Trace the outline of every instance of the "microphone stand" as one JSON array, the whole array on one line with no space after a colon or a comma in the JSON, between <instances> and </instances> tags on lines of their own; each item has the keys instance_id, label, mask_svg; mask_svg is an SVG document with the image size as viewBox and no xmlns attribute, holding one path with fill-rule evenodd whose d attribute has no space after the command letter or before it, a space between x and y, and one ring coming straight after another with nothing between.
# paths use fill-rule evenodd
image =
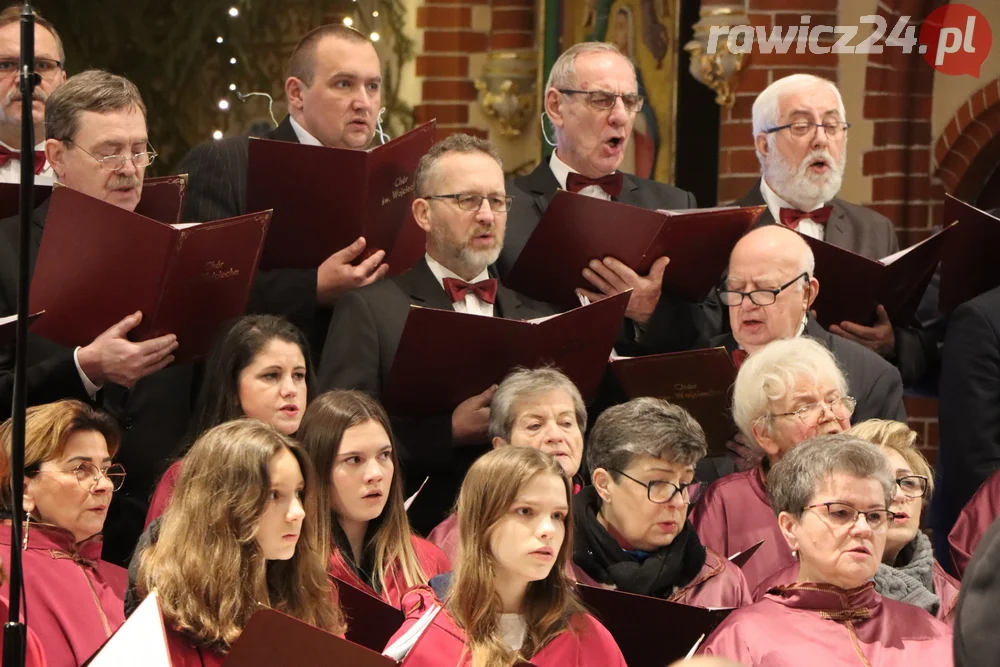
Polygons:
<instances>
[{"instance_id":1,"label":"microphone stand","mask_svg":"<svg viewBox=\"0 0 1000 667\"><path fill-rule=\"evenodd\" d=\"M9 619L4 628L3 667L24 667L26 656L26 626L20 622L23 581L21 556L24 477L24 448L26 413L26 364L29 297L29 263L30 217L34 202L34 148L33 93L38 81L34 61L34 14L29 2L25 2L20 13L20 43L21 49L20 88L22 107L22 125L20 159L20 216L15 368L12 415L11 474L12 508L11 548L8 562L9 580Z\"/></svg>"}]
</instances>

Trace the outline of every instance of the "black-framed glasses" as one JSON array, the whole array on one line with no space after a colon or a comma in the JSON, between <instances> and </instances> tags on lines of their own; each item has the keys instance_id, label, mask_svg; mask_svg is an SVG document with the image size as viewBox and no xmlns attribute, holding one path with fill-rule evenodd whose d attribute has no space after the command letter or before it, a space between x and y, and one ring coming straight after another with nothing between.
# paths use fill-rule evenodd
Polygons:
<instances>
[{"instance_id":1,"label":"black-framed glasses","mask_svg":"<svg viewBox=\"0 0 1000 667\"><path fill-rule=\"evenodd\" d=\"M66 138L60 140L66 143L72 144L89 156L98 162L103 170L117 172L124 168L127 162L131 160L137 169L142 169L151 165L158 154L150 145L148 151L132 154L119 154L102 157L95 156L71 139Z\"/></svg>"},{"instance_id":2,"label":"black-framed glasses","mask_svg":"<svg viewBox=\"0 0 1000 667\"><path fill-rule=\"evenodd\" d=\"M788 128L791 135L796 138L804 138L811 135L821 127L823 128L828 138L837 139L844 135L851 126L851 123L840 121L830 121L823 123L814 123L810 121L797 121L773 128L765 129L764 133L771 134Z\"/></svg>"},{"instance_id":3,"label":"black-framed glasses","mask_svg":"<svg viewBox=\"0 0 1000 667\"><path fill-rule=\"evenodd\" d=\"M804 507L803 512L811 509L826 508L828 517L833 524L839 527L853 526L857 521L859 516L864 516L866 522L872 530L876 530L887 527L890 522L895 518L896 514L888 509L879 509L862 511L848 504L840 502L825 502Z\"/></svg>"},{"instance_id":4,"label":"black-framed glasses","mask_svg":"<svg viewBox=\"0 0 1000 667\"><path fill-rule=\"evenodd\" d=\"M53 78L62 68L62 62L55 60L43 58L36 58L34 71L41 77L47 79ZM0 61L0 78L4 78L16 73L20 73L20 60L12 58L2 58Z\"/></svg>"},{"instance_id":5,"label":"black-framed glasses","mask_svg":"<svg viewBox=\"0 0 1000 667\"><path fill-rule=\"evenodd\" d=\"M647 483L634 478L620 470L614 469L609 469L646 488L649 501L655 504L665 504L679 494L684 502L689 505L693 502L691 496L690 487L698 484L697 480L677 485L671 482L664 480L654 480Z\"/></svg>"},{"instance_id":6,"label":"black-framed glasses","mask_svg":"<svg viewBox=\"0 0 1000 667\"><path fill-rule=\"evenodd\" d=\"M637 93L626 93L620 94L609 91L599 90L587 91L583 90L563 89L556 89L561 93L568 95L583 95L587 96L587 101L590 106L596 109L603 110L607 110L614 107L618 98L621 98L626 111L630 113L635 113L641 110L645 99Z\"/></svg>"},{"instance_id":7,"label":"black-framed glasses","mask_svg":"<svg viewBox=\"0 0 1000 667\"><path fill-rule=\"evenodd\" d=\"M422 198L429 200L454 200L460 209L467 211L477 211L481 209L484 200L488 201L490 210L496 213L505 213L510 210L514 197L510 195L501 196L497 195L484 195L468 193L430 195Z\"/></svg>"},{"instance_id":8,"label":"black-framed glasses","mask_svg":"<svg viewBox=\"0 0 1000 667\"><path fill-rule=\"evenodd\" d=\"M86 491L91 492L97 487L102 476L107 478L111 483L114 491L121 490L126 474L123 464L114 464L101 468L90 462L85 461L79 463L76 467L68 471L56 470L42 470L30 467L25 471L29 477L38 474L46 473L51 474L65 474L74 475L79 483Z\"/></svg>"},{"instance_id":9,"label":"black-framed glasses","mask_svg":"<svg viewBox=\"0 0 1000 667\"><path fill-rule=\"evenodd\" d=\"M827 408L835 417L842 420L851 418L857 403L855 398L848 396L844 396L825 401L821 401L805 405L793 411L784 413L772 413L771 417L783 417L796 416L807 426L813 426L819 422Z\"/></svg>"},{"instance_id":10,"label":"black-framed glasses","mask_svg":"<svg viewBox=\"0 0 1000 667\"><path fill-rule=\"evenodd\" d=\"M783 285L773 289L759 289L747 292L737 290L725 289L719 286L716 291L722 304L729 307L733 307L741 305L744 298L749 297L752 303L758 306L765 306L772 305L776 300L780 293L800 280L804 278L808 281L810 275L806 272L803 272Z\"/></svg>"},{"instance_id":11,"label":"black-framed glasses","mask_svg":"<svg viewBox=\"0 0 1000 667\"><path fill-rule=\"evenodd\" d=\"M920 498L925 496L927 492L929 483L927 477L919 475L908 475L896 479L896 483L900 488L904 495L909 498Z\"/></svg>"}]
</instances>

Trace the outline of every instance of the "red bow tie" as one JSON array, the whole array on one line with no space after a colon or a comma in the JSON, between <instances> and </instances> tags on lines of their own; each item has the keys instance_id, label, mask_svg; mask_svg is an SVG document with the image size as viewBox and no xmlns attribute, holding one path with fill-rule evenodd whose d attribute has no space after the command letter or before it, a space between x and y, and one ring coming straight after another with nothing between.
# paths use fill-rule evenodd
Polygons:
<instances>
[{"instance_id":1,"label":"red bow tie","mask_svg":"<svg viewBox=\"0 0 1000 667\"><path fill-rule=\"evenodd\" d=\"M746 350L740 349L735 349L732 353L732 360L735 367L738 371L746 360L750 354Z\"/></svg>"},{"instance_id":2,"label":"red bow tie","mask_svg":"<svg viewBox=\"0 0 1000 667\"><path fill-rule=\"evenodd\" d=\"M10 160L15 159L20 160L21 154L19 151L14 151L0 145L0 167L6 165ZM41 173L45 166L45 155L44 151L35 151L35 174L37 175Z\"/></svg>"},{"instance_id":3,"label":"red bow tie","mask_svg":"<svg viewBox=\"0 0 1000 667\"><path fill-rule=\"evenodd\" d=\"M618 197L622 191L623 183L623 178L622 173L617 171L613 173L599 178L591 178L578 173L568 173L566 182L567 190L571 192L577 192L586 187L594 185L601 187L606 193L612 197Z\"/></svg>"},{"instance_id":4,"label":"red bow tie","mask_svg":"<svg viewBox=\"0 0 1000 667\"><path fill-rule=\"evenodd\" d=\"M805 212L791 208L781 208L779 212L780 222L788 228L795 230L801 220L808 219L821 225L825 225L829 218L832 212L832 206L828 205L809 212Z\"/></svg>"},{"instance_id":5,"label":"red bow tie","mask_svg":"<svg viewBox=\"0 0 1000 667\"><path fill-rule=\"evenodd\" d=\"M444 289L451 299L453 303L463 300L468 292L473 292L481 301L494 305L498 286L498 281L495 279L488 279L480 281L476 283L468 283L459 279L449 278L444 278L443 283Z\"/></svg>"}]
</instances>

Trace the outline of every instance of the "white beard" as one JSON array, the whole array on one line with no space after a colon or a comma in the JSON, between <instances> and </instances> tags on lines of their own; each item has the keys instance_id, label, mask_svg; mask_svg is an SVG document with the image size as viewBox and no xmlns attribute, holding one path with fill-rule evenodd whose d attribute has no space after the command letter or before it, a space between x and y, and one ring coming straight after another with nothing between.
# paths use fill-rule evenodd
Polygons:
<instances>
[{"instance_id":1,"label":"white beard","mask_svg":"<svg viewBox=\"0 0 1000 667\"><path fill-rule=\"evenodd\" d=\"M811 151L797 167L790 164L775 146L771 146L763 171L763 175L771 189L781 197L802 211L808 211L832 200L841 188L846 158L846 154L842 155L839 162L834 161L828 150ZM811 164L820 159L824 160L830 169L825 175L814 175L809 170Z\"/></svg>"}]
</instances>

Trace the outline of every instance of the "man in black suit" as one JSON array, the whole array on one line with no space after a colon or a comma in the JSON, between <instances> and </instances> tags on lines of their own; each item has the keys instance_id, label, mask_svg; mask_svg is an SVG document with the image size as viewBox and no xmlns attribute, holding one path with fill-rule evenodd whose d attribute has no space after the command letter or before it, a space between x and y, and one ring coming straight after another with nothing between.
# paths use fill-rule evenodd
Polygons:
<instances>
[{"instance_id":1,"label":"man in black suit","mask_svg":"<svg viewBox=\"0 0 1000 667\"><path fill-rule=\"evenodd\" d=\"M831 81L806 74L794 74L772 83L755 100L752 112L755 145L763 176L747 195L733 204L741 206L767 205L757 225L779 224L877 261L898 251L899 245L892 221L876 211L838 198L845 166L848 125L840 93ZM937 367L937 346L941 332L893 325L880 305L875 326L869 327L847 321L831 327L832 333L866 346L897 365L906 385L915 383ZM936 300L935 291L929 297Z\"/></svg>"},{"instance_id":2,"label":"man in black suit","mask_svg":"<svg viewBox=\"0 0 1000 667\"><path fill-rule=\"evenodd\" d=\"M371 42L357 30L341 25L324 25L306 34L292 53L285 88L289 114L275 129L263 135L265 139L361 150L369 146L375 133L381 102L382 79L379 58ZM365 249L363 237L332 255L316 269L285 269L258 272L247 310L284 316L302 329L310 339L315 357L319 357L334 301L345 291L378 281L389 269L382 261L386 253L380 250L356 266L351 264ZM184 213L185 222L203 222L246 214L247 171L249 138L244 136L208 142L193 148L180 165L180 172L190 175Z\"/></svg>"},{"instance_id":3,"label":"man in black suit","mask_svg":"<svg viewBox=\"0 0 1000 667\"><path fill-rule=\"evenodd\" d=\"M509 215L508 236L496 265L502 278L509 273L557 190L564 189L648 209L687 209L696 207L694 195L670 185L652 181L617 171L623 160L636 115L642 108L634 66L613 44L599 42L585 42L573 46L563 52L554 64L545 91L545 111L555 128L556 142L552 155L527 176L516 178L506 186L515 199ZM672 320L668 312L657 312L662 277L668 258L657 259L647 276L638 275L615 258L595 258L583 274L594 286L594 291L582 291L591 301L633 288L626 315L638 328L628 336L630 340L640 339L652 319Z\"/></svg>"},{"instance_id":4,"label":"man in black suit","mask_svg":"<svg viewBox=\"0 0 1000 667\"><path fill-rule=\"evenodd\" d=\"M510 199L506 194L500 158L487 141L458 133L436 144L420 161L415 176L415 198L412 207L417 224L427 232L426 256L412 270L384 281L344 294L336 305L318 374L321 388L359 389L378 397L384 392L411 304L480 315L526 320L554 313L553 309L509 290L488 274L488 266L495 262L503 245ZM413 492L429 474L432 479L421 493L420 511L409 518L425 534L448 513L468 465L488 447L489 406L495 386L458 404L451 414L428 419L406 420L394 419L408 491ZM475 344L475 341L455 341L456 345Z\"/></svg>"}]
</instances>

